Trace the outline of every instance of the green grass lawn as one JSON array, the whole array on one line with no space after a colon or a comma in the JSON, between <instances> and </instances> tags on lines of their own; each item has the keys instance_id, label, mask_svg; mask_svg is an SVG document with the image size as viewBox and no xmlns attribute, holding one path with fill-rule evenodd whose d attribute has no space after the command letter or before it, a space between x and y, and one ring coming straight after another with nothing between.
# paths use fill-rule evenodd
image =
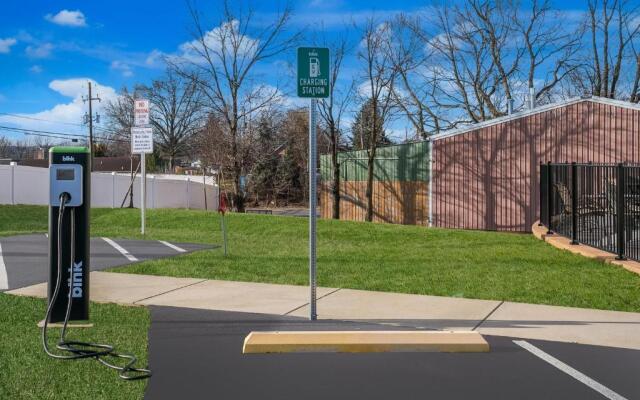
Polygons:
<instances>
[{"instance_id":1,"label":"green grass lawn","mask_svg":"<svg viewBox=\"0 0 640 400\"><path fill-rule=\"evenodd\" d=\"M640 276L614 266L556 249L530 235L456 230L325 220L318 222L318 281L322 286L512 301L626 311L640 311ZM307 252L307 220L303 218L256 215L228 214L230 256L225 258L220 248L167 259L151 261L116 269L117 272L305 285L308 281ZM222 244L219 217L216 213L190 210L148 210L147 239ZM92 235L119 238L139 238L139 211L124 209L95 209L92 214ZM46 230L46 207L0 207L0 223L8 223L8 230L0 224L0 231Z\"/></svg>"},{"instance_id":2,"label":"green grass lawn","mask_svg":"<svg viewBox=\"0 0 640 400\"><path fill-rule=\"evenodd\" d=\"M7 236L35 232L46 232L48 224L48 213L46 207L38 206L12 206L0 205L0 236Z\"/></svg>"},{"instance_id":3,"label":"green grass lawn","mask_svg":"<svg viewBox=\"0 0 640 400\"><path fill-rule=\"evenodd\" d=\"M125 382L118 377L116 371L109 369L92 359L66 361L49 358L42 349L40 330L35 324L44 317L46 304L44 299L21 297L0 293L0 399L139 399L143 397L146 381ZM144 308L91 303L91 317L94 328L72 329L67 333L67 338L115 345L116 350L137 355L142 366L147 365L147 335L149 323L149 312ZM50 346L55 348L55 343L59 335L59 329L50 329Z\"/></svg>"}]
</instances>

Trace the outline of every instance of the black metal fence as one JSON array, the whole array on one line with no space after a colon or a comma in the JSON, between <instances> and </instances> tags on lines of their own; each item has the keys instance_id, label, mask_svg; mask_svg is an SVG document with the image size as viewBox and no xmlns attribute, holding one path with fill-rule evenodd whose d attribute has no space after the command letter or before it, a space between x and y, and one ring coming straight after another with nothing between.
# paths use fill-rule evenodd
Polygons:
<instances>
[{"instance_id":1,"label":"black metal fence","mask_svg":"<svg viewBox=\"0 0 640 400\"><path fill-rule=\"evenodd\" d=\"M549 233L556 233L571 239L573 244L581 243L616 254L618 259L628 258L640 261L640 166L600 164L549 164L541 164L540 175L541 182L540 187L541 223L549 229Z\"/></svg>"}]
</instances>

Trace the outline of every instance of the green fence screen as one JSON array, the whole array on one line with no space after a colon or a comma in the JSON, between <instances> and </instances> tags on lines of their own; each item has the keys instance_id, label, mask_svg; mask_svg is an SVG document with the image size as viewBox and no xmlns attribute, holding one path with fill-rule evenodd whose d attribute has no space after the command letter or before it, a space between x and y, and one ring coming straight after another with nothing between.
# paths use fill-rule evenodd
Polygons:
<instances>
[{"instance_id":1,"label":"green fence screen","mask_svg":"<svg viewBox=\"0 0 640 400\"><path fill-rule=\"evenodd\" d=\"M377 149L374 167L374 181L426 181L428 177L427 152L428 148L428 142L418 142L381 147ZM345 181L367 181L367 150L354 151L340 152L338 155L341 179ZM320 156L320 168L322 181L331 181L333 177L333 171L330 153Z\"/></svg>"}]
</instances>

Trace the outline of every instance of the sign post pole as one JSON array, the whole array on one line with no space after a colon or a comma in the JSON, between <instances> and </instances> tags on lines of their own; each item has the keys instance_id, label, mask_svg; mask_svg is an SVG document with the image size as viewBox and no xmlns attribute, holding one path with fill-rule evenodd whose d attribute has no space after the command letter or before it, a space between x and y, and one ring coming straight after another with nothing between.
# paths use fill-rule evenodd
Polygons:
<instances>
[{"instance_id":1,"label":"sign post pole","mask_svg":"<svg viewBox=\"0 0 640 400\"><path fill-rule=\"evenodd\" d=\"M309 115L309 153L308 162L309 196L309 273L310 295L310 320L317 320L317 264L316 260L317 224L317 120L316 110L318 98L327 98L329 94L329 48L316 48L304 47L298 48L297 91L299 97L310 98Z\"/></svg>"},{"instance_id":2,"label":"sign post pole","mask_svg":"<svg viewBox=\"0 0 640 400\"><path fill-rule=\"evenodd\" d=\"M309 176L309 270L310 292L310 320L317 320L317 278L316 249L317 229L316 231L317 217L317 178L316 165L317 159L316 104L317 100L313 97L310 101L309 118L309 164L308 168Z\"/></svg>"},{"instance_id":3,"label":"sign post pole","mask_svg":"<svg viewBox=\"0 0 640 400\"><path fill-rule=\"evenodd\" d=\"M149 123L149 100L143 99L137 99L134 103L134 127L131 128L131 135L132 153L140 153L141 185L141 198L140 202L141 218L141 234L145 235L146 192L146 153L153 153L153 143L152 128L148 127Z\"/></svg>"},{"instance_id":4,"label":"sign post pole","mask_svg":"<svg viewBox=\"0 0 640 400\"><path fill-rule=\"evenodd\" d=\"M141 214L141 233L144 237L145 233L145 222L146 200L146 153L142 152L141 155Z\"/></svg>"}]
</instances>

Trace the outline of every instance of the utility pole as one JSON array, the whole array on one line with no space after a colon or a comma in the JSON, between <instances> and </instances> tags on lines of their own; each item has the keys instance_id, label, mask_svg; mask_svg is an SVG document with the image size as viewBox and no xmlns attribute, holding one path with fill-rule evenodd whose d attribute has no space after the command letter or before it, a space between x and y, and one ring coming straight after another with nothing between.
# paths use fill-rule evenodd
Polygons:
<instances>
[{"instance_id":1,"label":"utility pole","mask_svg":"<svg viewBox=\"0 0 640 400\"><path fill-rule=\"evenodd\" d=\"M99 102L101 101L100 96L92 97L92 84L90 80L88 83L88 97L82 99L84 102L88 102L89 106L89 110L88 114L89 115L85 114L85 124L89 124L89 137L90 159L90 166L92 172L93 170L94 147L93 138L93 125L94 119L92 109L92 103L95 99ZM100 119L100 115L98 113L95 118L95 122L99 123Z\"/></svg>"}]
</instances>

